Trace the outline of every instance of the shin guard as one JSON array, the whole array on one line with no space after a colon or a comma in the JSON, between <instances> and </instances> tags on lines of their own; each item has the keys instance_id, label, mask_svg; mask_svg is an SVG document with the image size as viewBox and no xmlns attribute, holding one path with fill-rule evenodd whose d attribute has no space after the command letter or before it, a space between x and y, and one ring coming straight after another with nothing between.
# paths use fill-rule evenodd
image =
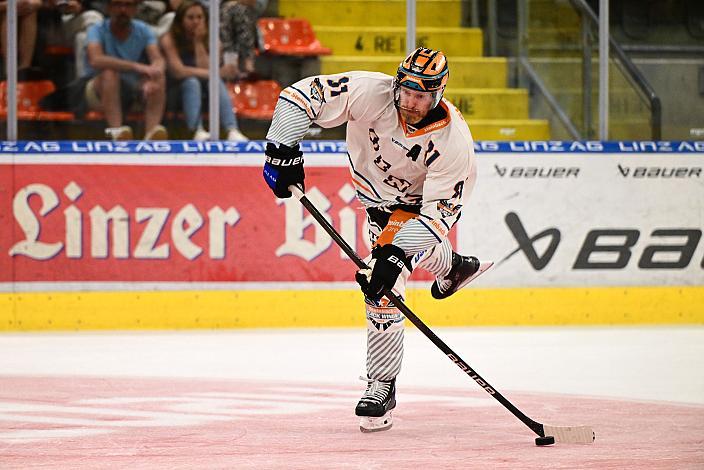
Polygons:
<instances>
[{"instance_id":1,"label":"shin guard","mask_svg":"<svg viewBox=\"0 0 704 470\"><path fill-rule=\"evenodd\" d=\"M367 300L366 310L367 322L367 376L371 379L388 381L394 379L400 371L403 355L404 325L404 318L399 310L389 304L388 300L384 296L379 303Z\"/></svg>"}]
</instances>

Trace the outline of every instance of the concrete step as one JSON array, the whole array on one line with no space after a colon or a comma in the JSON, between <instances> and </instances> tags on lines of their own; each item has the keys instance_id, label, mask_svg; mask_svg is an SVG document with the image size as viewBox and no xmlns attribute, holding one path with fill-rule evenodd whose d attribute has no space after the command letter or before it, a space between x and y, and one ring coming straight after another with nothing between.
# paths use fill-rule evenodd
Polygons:
<instances>
[{"instance_id":1,"label":"concrete step","mask_svg":"<svg viewBox=\"0 0 704 470\"><path fill-rule=\"evenodd\" d=\"M449 87L466 88L505 88L507 84L507 76L508 70L506 58L494 57L447 57L450 70ZM339 73L354 70L376 71L395 76L399 63L404 59L401 55L397 57L373 56L335 56L321 57L321 73L326 74Z\"/></svg>"},{"instance_id":2,"label":"concrete step","mask_svg":"<svg viewBox=\"0 0 704 470\"><path fill-rule=\"evenodd\" d=\"M538 27L553 26L557 25L578 27L581 22L579 14L572 6L569 0L530 0L528 4L529 25Z\"/></svg>"},{"instance_id":3,"label":"concrete step","mask_svg":"<svg viewBox=\"0 0 704 470\"><path fill-rule=\"evenodd\" d=\"M391 55L400 60L406 53L405 39L406 35L405 27L388 26L384 27L376 26L315 26L316 37L326 46L332 48L333 54L352 56L357 55L370 56ZM483 40L481 28L452 28L422 27L416 31L416 45L442 50L450 60L458 56L483 56Z\"/></svg>"},{"instance_id":4,"label":"concrete step","mask_svg":"<svg viewBox=\"0 0 704 470\"><path fill-rule=\"evenodd\" d=\"M635 117L649 118L650 114L650 110L646 102L641 99L635 92L625 90L622 92L613 92L609 93L609 114L612 119L616 119L620 118L627 119ZM567 110L571 117L581 119L581 111L583 104L583 96L581 90L563 90L553 93L560 104ZM598 94L596 90L592 95L591 104L592 112L595 117L598 115Z\"/></svg>"},{"instance_id":5,"label":"concrete step","mask_svg":"<svg viewBox=\"0 0 704 470\"><path fill-rule=\"evenodd\" d=\"M482 89L460 88L446 88L444 96L458 108L467 119L527 119L529 115L529 102L527 90L523 89Z\"/></svg>"},{"instance_id":6,"label":"concrete step","mask_svg":"<svg viewBox=\"0 0 704 470\"><path fill-rule=\"evenodd\" d=\"M648 119L630 118L624 119L610 119L609 123L608 140L652 140L652 130L650 121ZM592 132L592 138L597 138L598 132L598 122L595 120L591 128ZM561 123L554 123L555 126L561 126ZM580 126L580 131L585 131ZM564 137L568 139L569 137Z\"/></svg>"},{"instance_id":7,"label":"concrete step","mask_svg":"<svg viewBox=\"0 0 704 470\"><path fill-rule=\"evenodd\" d=\"M558 51L571 50L577 48L581 48L582 42L580 29L577 27L573 28L563 27L547 27L539 28L531 27L528 31L528 36L526 44L529 48L542 47L547 48L551 48ZM599 46L593 45L595 52Z\"/></svg>"},{"instance_id":8,"label":"concrete step","mask_svg":"<svg viewBox=\"0 0 704 470\"><path fill-rule=\"evenodd\" d=\"M485 140L494 141L540 140L550 140L550 132L549 125L547 120L533 119L479 119L467 118L468 125L475 141Z\"/></svg>"},{"instance_id":9,"label":"concrete step","mask_svg":"<svg viewBox=\"0 0 704 470\"><path fill-rule=\"evenodd\" d=\"M552 58L531 58L531 64L536 71L550 90L581 90L582 84L582 61L581 57L554 57ZM612 92L626 92L633 90L633 86L623 73L621 67L612 61L609 70L609 87ZM598 53L595 52L592 61L591 72L592 80L592 84L595 94L598 89L599 66L598 59Z\"/></svg>"},{"instance_id":10,"label":"concrete step","mask_svg":"<svg viewBox=\"0 0 704 470\"><path fill-rule=\"evenodd\" d=\"M305 17L315 26L321 25L336 26L406 26L406 0L308 0L304 1L290 0L279 0L279 15L286 17ZM416 5L416 26L457 27L461 26L461 0L417 0Z\"/></svg>"},{"instance_id":11,"label":"concrete step","mask_svg":"<svg viewBox=\"0 0 704 470\"><path fill-rule=\"evenodd\" d=\"M609 119L609 140L652 140L650 119L640 119L631 117L630 119Z\"/></svg>"}]
</instances>

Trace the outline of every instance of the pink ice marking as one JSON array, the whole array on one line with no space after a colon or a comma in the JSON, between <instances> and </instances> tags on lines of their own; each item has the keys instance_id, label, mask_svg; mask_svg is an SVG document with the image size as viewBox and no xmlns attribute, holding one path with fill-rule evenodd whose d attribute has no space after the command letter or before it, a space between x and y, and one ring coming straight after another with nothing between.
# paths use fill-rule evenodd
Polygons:
<instances>
[{"instance_id":1,"label":"pink ice marking","mask_svg":"<svg viewBox=\"0 0 704 470\"><path fill-rule=\"evenodd\" d=\"M490 396L468 384L467 390L399 386L393 428L385 432L361 434L353 410L363 386L362 382L337 385L284 382L222 380L5 376L0 378L0 469L52 468L131 469L169 468L244 469L435 469L491 468L496 469L704 469L704 407L696 405L504 391L505 396L535 420L555 425L591 425L598 436L594 444L535 447L534 434Z\"/></svg>"}]
</instances>

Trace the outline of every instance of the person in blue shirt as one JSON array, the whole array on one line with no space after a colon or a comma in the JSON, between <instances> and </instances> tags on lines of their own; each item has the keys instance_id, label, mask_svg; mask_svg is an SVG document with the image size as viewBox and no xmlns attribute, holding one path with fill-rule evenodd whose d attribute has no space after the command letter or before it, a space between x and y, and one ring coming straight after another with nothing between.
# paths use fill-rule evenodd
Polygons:
<instances>
[{"instance_id":1,"label":"person in blue shirt","mask_svg":"<svg viewBox=\"0 0 704 470\"><path fill-rule=\"evenodd\" d=\"M89 108L103 112L108 125L105 134L116 140L129 140L133 138L132 128L123 124L124 115L135 102L144 104L145 140L162 140L168 138L166 129L160 124L164 114L166 90L165 79L165 61L160 52L155 35L146 23L134 19L139 0L109 0L107 7L109 17L101 23L92 26L88 32L86 55L85 75L90 77L85 89L85 97Z\"/></svg>"}]
</instances>

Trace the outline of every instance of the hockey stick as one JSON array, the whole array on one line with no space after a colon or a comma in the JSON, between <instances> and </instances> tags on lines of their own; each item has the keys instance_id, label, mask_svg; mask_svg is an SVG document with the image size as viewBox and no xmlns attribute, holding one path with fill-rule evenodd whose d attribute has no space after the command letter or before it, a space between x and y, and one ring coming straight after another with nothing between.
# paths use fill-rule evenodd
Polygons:
<instances>
[{"instance_id":1,"label":"hockey stick","mask_svg":"<svg viewBox=\"0 0 704 470\"><path fill-rule=\"evenodd\" d=\"M465 362L444 342L417 316L406 306L402 299L389 289L385 289L384 293L403 314L434 344L453 362L482 388L506 408L537 435L536 444L542 445L551 444L550 440L539 440L548 436L553 436L557 442L576 443L592 443L596 437L590 426L554 426L540 423L528 417L493 387ZM370 269L365 263L310 201L299 187L291 185L289 189L292 193L338 245L360 269Z\"/></svg>"}]
</instances>

